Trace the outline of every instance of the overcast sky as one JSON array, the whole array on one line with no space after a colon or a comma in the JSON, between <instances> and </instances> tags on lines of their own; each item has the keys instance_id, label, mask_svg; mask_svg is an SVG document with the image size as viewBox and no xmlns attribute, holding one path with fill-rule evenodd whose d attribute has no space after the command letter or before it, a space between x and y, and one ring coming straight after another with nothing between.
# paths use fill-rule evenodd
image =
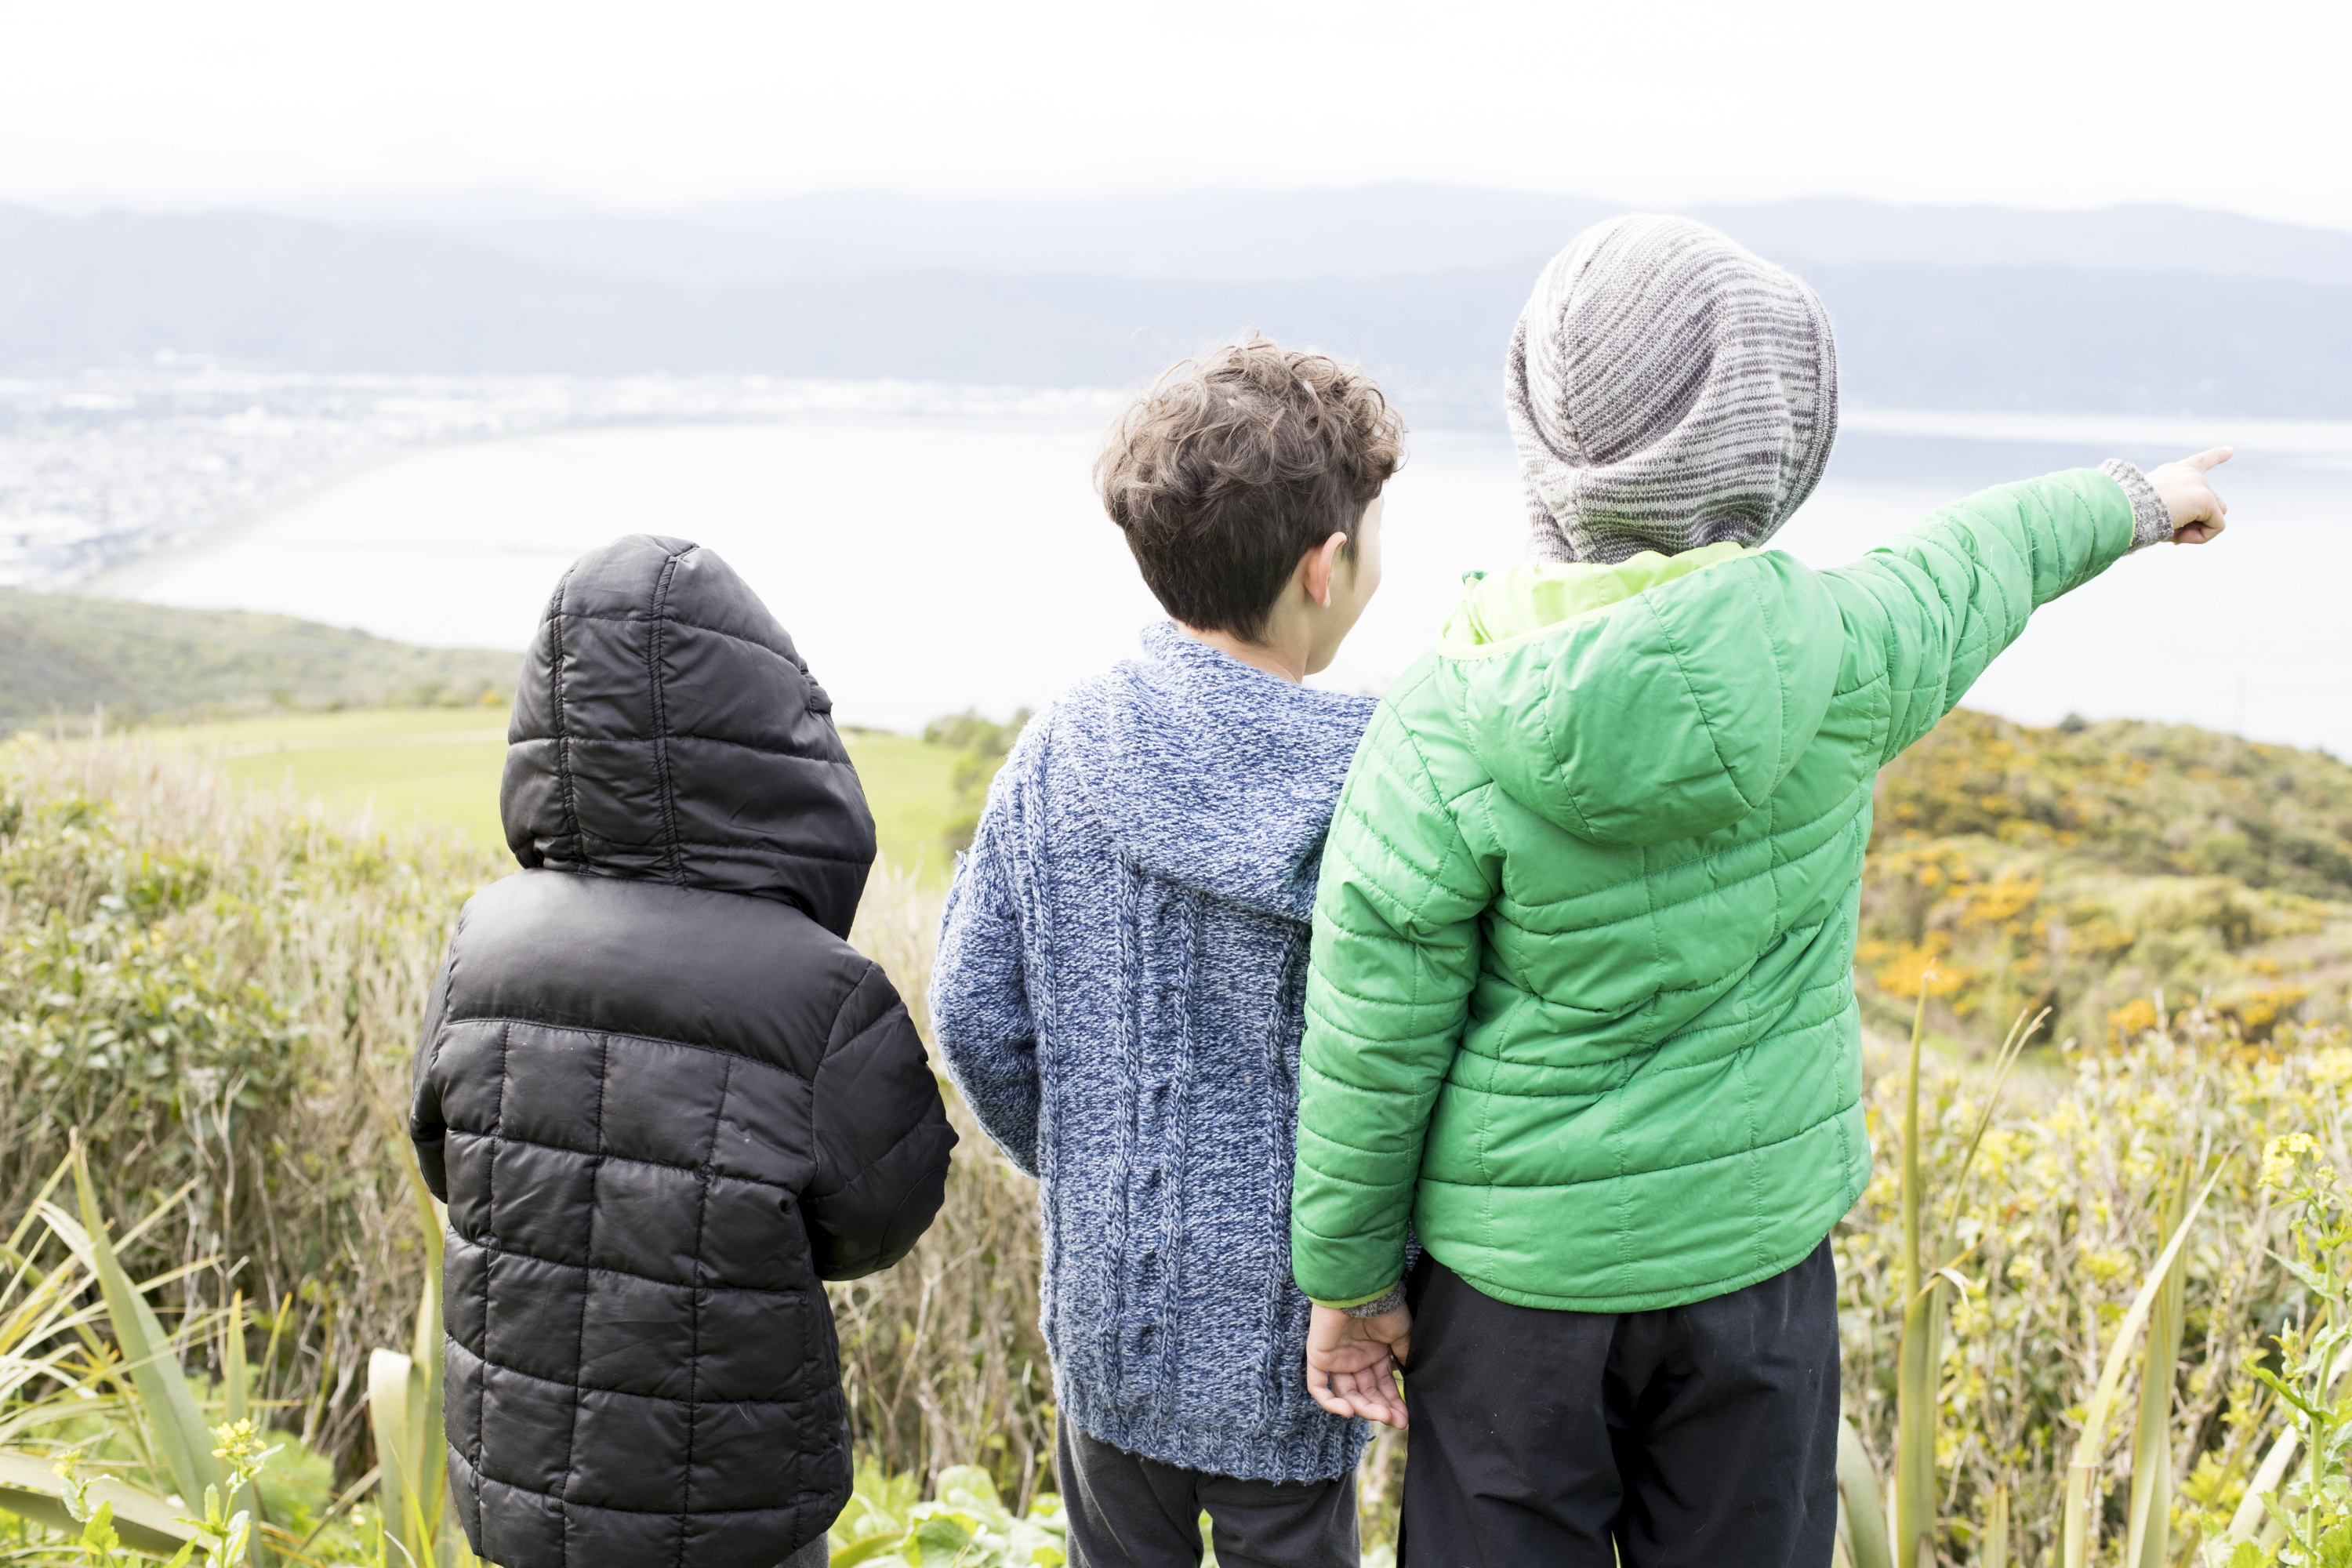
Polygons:
<instances>
[{"instance_id":1,"label":"overcast sky","mask_svg":"<svg viewBox=\"0 0 2352 1568\"><path fill-rule=\"evenodd\" d=\"M831 189L1052 196L1218 186L1286 188L1405 179L1555 191L1656 204L1835 194L1915 202L2072 206L2167 200L2352 229L2352 97L2342 79L2352 26L2343 1L2093 4L2076 0L1751 0L1725 4L1645 0L1390 0L1023 4L533 0L0 0L0 198L56 206L299 205L350 195L527 194L614 207L652 207Z\"/></svg>"}]
</instances>

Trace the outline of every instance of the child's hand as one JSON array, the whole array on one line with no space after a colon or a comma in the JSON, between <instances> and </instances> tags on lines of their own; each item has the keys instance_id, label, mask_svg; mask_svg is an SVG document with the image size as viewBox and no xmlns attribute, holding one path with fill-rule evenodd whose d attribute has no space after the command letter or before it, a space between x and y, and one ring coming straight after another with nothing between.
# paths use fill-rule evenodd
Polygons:
<instances>
[{"instance_id":1,"label":"child's hand","mask_svg":"<svg viewBox=\"0 0 2352 1568\"><path fill-rule=\"evenodd\" d=\"M1411 1313L1404 1306L1373 1318L1353 1318L1339 1309L1314 1306L1307 1351L1307 1389L1319 1405L1334 1415L1360 1416L1402 1429L1407 1426L1406 1407L1395 1380L1410 1352Z\"/></svg>"},{"instance_id":2,"label":"child's hand","mask_svg":"<svg viewBox=\"0 0 2352 1568\"><path fill-rule=\"evenodd\" d=\"M2207 481L2207 470L2231 458L2232 448L2219 447L2158 468L2146 476L2168 510L2174 525L2173 543L2200 544L2211 540L2225 529L2227 507Z\"/></svg>"}]
</instances>

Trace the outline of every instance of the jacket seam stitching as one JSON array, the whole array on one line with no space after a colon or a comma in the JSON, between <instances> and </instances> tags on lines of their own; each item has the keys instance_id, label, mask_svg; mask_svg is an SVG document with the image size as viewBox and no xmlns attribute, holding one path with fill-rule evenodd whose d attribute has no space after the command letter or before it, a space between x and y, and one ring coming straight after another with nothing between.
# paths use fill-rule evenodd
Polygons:
<instances>
[{"instance_id":1,"label":"jacket seam stitching","mask_svg":"<svg viewBox=\"0 0 2352 1568\"><path fill-rule=\"evenodd\" d=\"M488 1379L478 1379L470 1467L474 1471L475 1517L480 1517L482 1468ZM499 1134L493 1133L493 1144L485 1173L485 1207L494 1226L498 1222L495 1184ZM507 1087L507 1042L509 1026L501 1027L499 1076L499 1098L493 1123L502 1131L504 1096ZM490 1274L495 1257L485 1257L484 1267L482 1342L486 1351L490 1343Z\"/></svg>"},{"instance_id":2,"label":"jacket seam stitching","mask_svg":"<svg viewBox=\"0 0 2352 1568\"><path fill-rule=\"evenodd\" d=\"M564 678L565 653L563 630L567 614L563 606L568 585L576 566L567 570L558 584L550 607L551 722L558 749L557 767L562 787L562 812L567 836L577 848L582 839L571 754L572 739L564 699Z\"/></svg>"},{"instance_id":3,"label":"jacket seam stitching","mask_svg":"<svg viewBox=\"0 0 2352 1568\"><path fill-rule=\"evenodd\" d=\"M585 1275L637 1281L675 1289L700 1289L715 1293L753 1295L784 1299L804 1296L805 1292L793 1287L741 1285L706 1281L700 1285L622 1268L549 1258L521 1247L498 1247L497 1256L510 1257L548 1268L572 1270ZM604 1389L602 1384L587 1384L605 1392L630 1393L624 1389ZM632 1397L665 1397L633 1394ZM466 1243L484 1251L479 1243Z\"/></svg>"},{"instance_id":4,"label":"jacket seam stitching","mask_svg":"<svg viewBox=\"0 0 2352 1568\"><path fill-rule=\"evenodd\" d=\"M1778 1149L1808 1137L1836 1122L1859 1107L1859 1101L1850 1101L1811 1121L1785 1136L1698 1159L1663 1164L1635 1174L1656 1177L1710 1165L1720 1165ZM1620 1180L1618 1175L1600 1173L1566 1181L1489 1184L1480 1184L1489 1189L1527 1193L1560 1192ZM1426 1175L1421 1179L1436 1185L1461 1189L1473 1184Z\"/></svg>"},{"instance_id":5,"label":"jacket seam stitching","mask_svg":"<svg viewBox=\"0 0 2352 1568\"><path fill-rule=\"evenodd\" d=\"M506 1047L505 1033L517 1025L555 1032L668 1047L697 1051L803 1081L811 1081L794 1068L719 1046L635 1033L620 1029L600 1029L590 1026L551 1021L532 1017L493 1015L478 1015L460 1017L444 1017L444 1032L450 1024L498 1024L501 1030L501 1072Z\"/></svg>"},{"instance_id":6,"label":"jacket seam stitching","mask_svg":"<svg viewBox=\"0 0 2352 1568\"><path fill-rule=\"evenodd\" d=\"M581 1293L581 1310L575 1336L572 1418L567 1436L567 1456L553 1495L560 1505L567 1501L570 1484L575 1473L580 1399L583 1387L578 1375L584 1358L589 1295L584 1288ZM594 1257L594 1221L596 1215L596 1182L602 1161L592 1158L588 1172L586 1214L582 1257ZM609 1064L609 1037L604 1041L597 1071L597 1095L591 1123L598 1144L603 1144L602 1121ZM558 1545L560 1563L570 1563L570 1531L566 1531Z\"/></svg>"},{"instance_id":7,"label":"jacket seam stitching","mask_svg":"<svg viewBox=\"0 0 2352 1568\"><path fill-rule=\"evenodd\" d=\"M825 864L867 865L871 862L858 854L841 855L793 846L777 839L709 841L679 836L676 844L686 849L724 851L718 858L737 863L760 864L778 857ZM625 839L577 831L572 836L583 848L592 842L607 852L630 850L660 852L667 850L669 844L638 839ZM693 887L687 882L667 882L663 886ZM726 889L703 889L699 890L726 892Z\"/></svg>"},{"instance_id":8,"label":"jacket seam stitching","mask_svg":"<svg viewBox=\"0 0 2352 1568\"><path fill-rule=\"evenodd\" d=\"M686 1437L683 1458L678 1542L675 1568L686 1568L686 1552L692 1510L693 1458L698 1408L699 1334L705 1272L704 1247L710 1184L709 1159L701 1166L694 1250L693 1281L689 1284L688 1373L686 1405ZM734 1058L730 1058L722 1079L719 1106L711 1129L711 1142L715 1144L718 1121L723 1119L731 1082Z\"/></svg>"},{"instance_id":9,"label":"jacket seam stitching","mask_svg":"<svg viewBox=\"0 0 2352 1568\"><path fill-rule=\"evenodd\" d=\"M833 770L854 769L854 763L843 759L812 755L783 746L772 746L727 736L688 730L665 732L667 739L723 746L783 760ZM606 735L572 737L572 744L585 748L603 746L642 746L663 737L657 736Z\"/></svg>"},{"instance_id":10,"label":"jacket seam stitching","mask_svg":"<svg viewBox=\"0 0 2352 1568\"><path fill-rule=\"evenodd\" d=\"M806 673L805 662L795 652L788 654L753 637L679 616L672 616L673 624L730 640L765 652ZM570 618L625 624L635 617L629 613L591 612L573 612ZM674 561L699 547L693 546L667 559Z\"/></svg>"},{"instance_id":11,"label":"jacket seam stitching","mask_svg":"<svg viewBox=\"0 0 2352 1568\"><path fill-rule=\"evenodd\" d=\"M1676 672L1706 733L1717 763L1746 811L1752 813L1762 803L1750 800L1739 785L1730 763L1725 756L1721 739L1706 704L1700 699L1678 639L1654 602L1647 608L1674 662Z\"/></svg>"},{"instance_id":12,"label":"jacket seam stitching","mask_svg":"<svg viewBox=\"0 0 2352 1568\"><path fill-rule=\"evenodd\" d=\"M1650 880L1651 873L1645 868L1620 879L1580 892L1573 899L1554 900L1539 905L1526 904L1515 900L1511 901L1514 907L1525 909L1555 908L1563 903L1596 898ZM1765 841L1760 838L1736 843L1677 862L1664 870L1676 872L1705 866L1727 857L1749 851ZM1858 795L1866 802L1872 794L1877 769L1873 768L1851 786L1843 799L1850 800ZM1660 907L1669 910L1710 895L1715 889L1709 889ZM1835 843L1838 835L1834 831L1805 853L1815 854ZM1591 928L1574 928L1598 930L1622 921L1610 921ZM1640 847L1645 862L1650 846ZM1529 929L1514 920L1513 924L1522 930ZM1799 832L1799 828L1790 828L1788 833ZM1774 834L1776 839L1785 835ZM1832 815L1824 812L1823 819Z\"/></svg>"},{"instance_id":13,"label":"jacket seam stitching","mask_svg":"<svg viewBox=\"0 0 2352 1568\"><path fill-rule=\"evenodd\" d=\"M685 873L676 809L676 787L668 759L665 683L661 665L667 594L684 552L667 556L655 585L646 657L653 724L654 762L672 884L684 886Z\"/></svg>"}]
</instances>

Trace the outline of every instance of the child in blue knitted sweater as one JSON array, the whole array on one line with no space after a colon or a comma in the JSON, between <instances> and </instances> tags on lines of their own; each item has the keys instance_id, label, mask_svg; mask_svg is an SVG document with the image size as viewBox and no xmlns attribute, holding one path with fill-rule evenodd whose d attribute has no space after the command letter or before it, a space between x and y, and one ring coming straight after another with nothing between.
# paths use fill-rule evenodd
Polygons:
<instances>
[{"instance_id":1,"label":"child in blue knitted sweater","mask_svg":"<svg viewBox=\"0 0 2352 1568\"><path fill-rule=\"evenodd\" d=\"M1329 361L1254 341L1175 368L1118 423L1097 472L1105 504L1171 622L1146 631L1140 656L1073 689L1027 728L996 780L950 894L931 993L931 1020L950 1072L986 1132L1041 1188L1041 1325L1055 1359L1059 1481L1068 1511L1072 1561L1083 1568L1198 1563L1204 1509L1225 1568L1357 1568L1354 1474L1363 1425L1318 1407L1300 1373L1311 1307L1290 1279L1288 1211L1308 925L1325 830L1372 701L1305 687L1329 661L1379 583L1380 490L1401 459L1402 425L1368 377Z\"/></svg>"}]
</instances>

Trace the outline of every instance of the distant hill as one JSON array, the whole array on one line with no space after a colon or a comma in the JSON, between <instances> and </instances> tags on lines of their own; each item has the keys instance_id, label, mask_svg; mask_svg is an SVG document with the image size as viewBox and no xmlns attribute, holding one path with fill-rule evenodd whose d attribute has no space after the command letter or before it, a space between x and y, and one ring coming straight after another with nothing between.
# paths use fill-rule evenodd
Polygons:
<instances>
[{"instance_id":1,"label":"distant hill","mask_svg":"<svg viewBox=\"0 0 2352 1568\"><path fill-rule=\"evenodd\" d=\"M695 207L667 214L568 214L496 221L471 215L439 221L412 212L380 226L421 228L567 268L701 287L873 272L963 272L999 276L1065 275L1235 282L1392 277L1479 269L1549 255L1578 230L1623 206L1576 196L1392 183L1347 190L1274 192L1203 191L1146 198L1037 201L923 198L856 192ZM2352 236L2216 212L2147 205L2063 213L1979 206L1907 206L1842 197L1694 207L1691 212L1764 253L1841 265L2061 266L2089 269L2182 271L2352 287Z\"/></svg>"},{"instance_id":2,"label":"distant hill","mask_svg":"<svg viewBox=\"0 0 2352 1568\"><path fill-rule=\"evenodd\" d=\"M1572 198L1395 186L1366 192L1221 194L1097 204L941 203L854 195L665 216L587 216L395 231L248 214L65 217L0 207L0 370L54 373L181 353L257 366L327 372L762 374L1061 386L1134 384L1176 356L1249 327L1366 361L1422 424L1488 423L1498 412L1502 346L1538 266L1557 245L1607 207ZM1705 215L1815 280L1838 321L1849 400L1879 405L2352 417L2352 236L2174 208L2049 214L1823 201L1708 210Z\"/></svg>"},{"instance_id":3,"label":"distant hill","mask_svg":"<svg viewBox=\"0 0 2352 1568\"><path fill-rule=\"evenodd\" d=\"M143 719L197 717L270 707L473 704L487 693L500 709L510 699L520 670L519 653L415 647L286 616L246 612L173 608L128 602L0 589L0 731L50 723L54 712L77 728L89 724L94 706L103 704L111 725Z\"/></svg>"},{"instance_id":4,"label":"distant hill","mask_svg":"<svg viewBox=\"0 0 2352 1568\"><path fill-rule=\"evenodd\" d=\"M1857 971L1864 1006L1886 1027L1904 1028L1924 976L1938 1011L1965 1033L1996 1040L2021 1006L2053 1008L2049 1038L2096 1046L2155 1025L2158 1005L2177 1012L2206 998L2250 1040L2261 1041L2281 1018L2341 1022L2352 999L2352 766L2323 753L2255 743L2193 728L2117 721L2035 729L1960 710L1881 773L1861 910Z\"/></svg>"}]
</instances>

